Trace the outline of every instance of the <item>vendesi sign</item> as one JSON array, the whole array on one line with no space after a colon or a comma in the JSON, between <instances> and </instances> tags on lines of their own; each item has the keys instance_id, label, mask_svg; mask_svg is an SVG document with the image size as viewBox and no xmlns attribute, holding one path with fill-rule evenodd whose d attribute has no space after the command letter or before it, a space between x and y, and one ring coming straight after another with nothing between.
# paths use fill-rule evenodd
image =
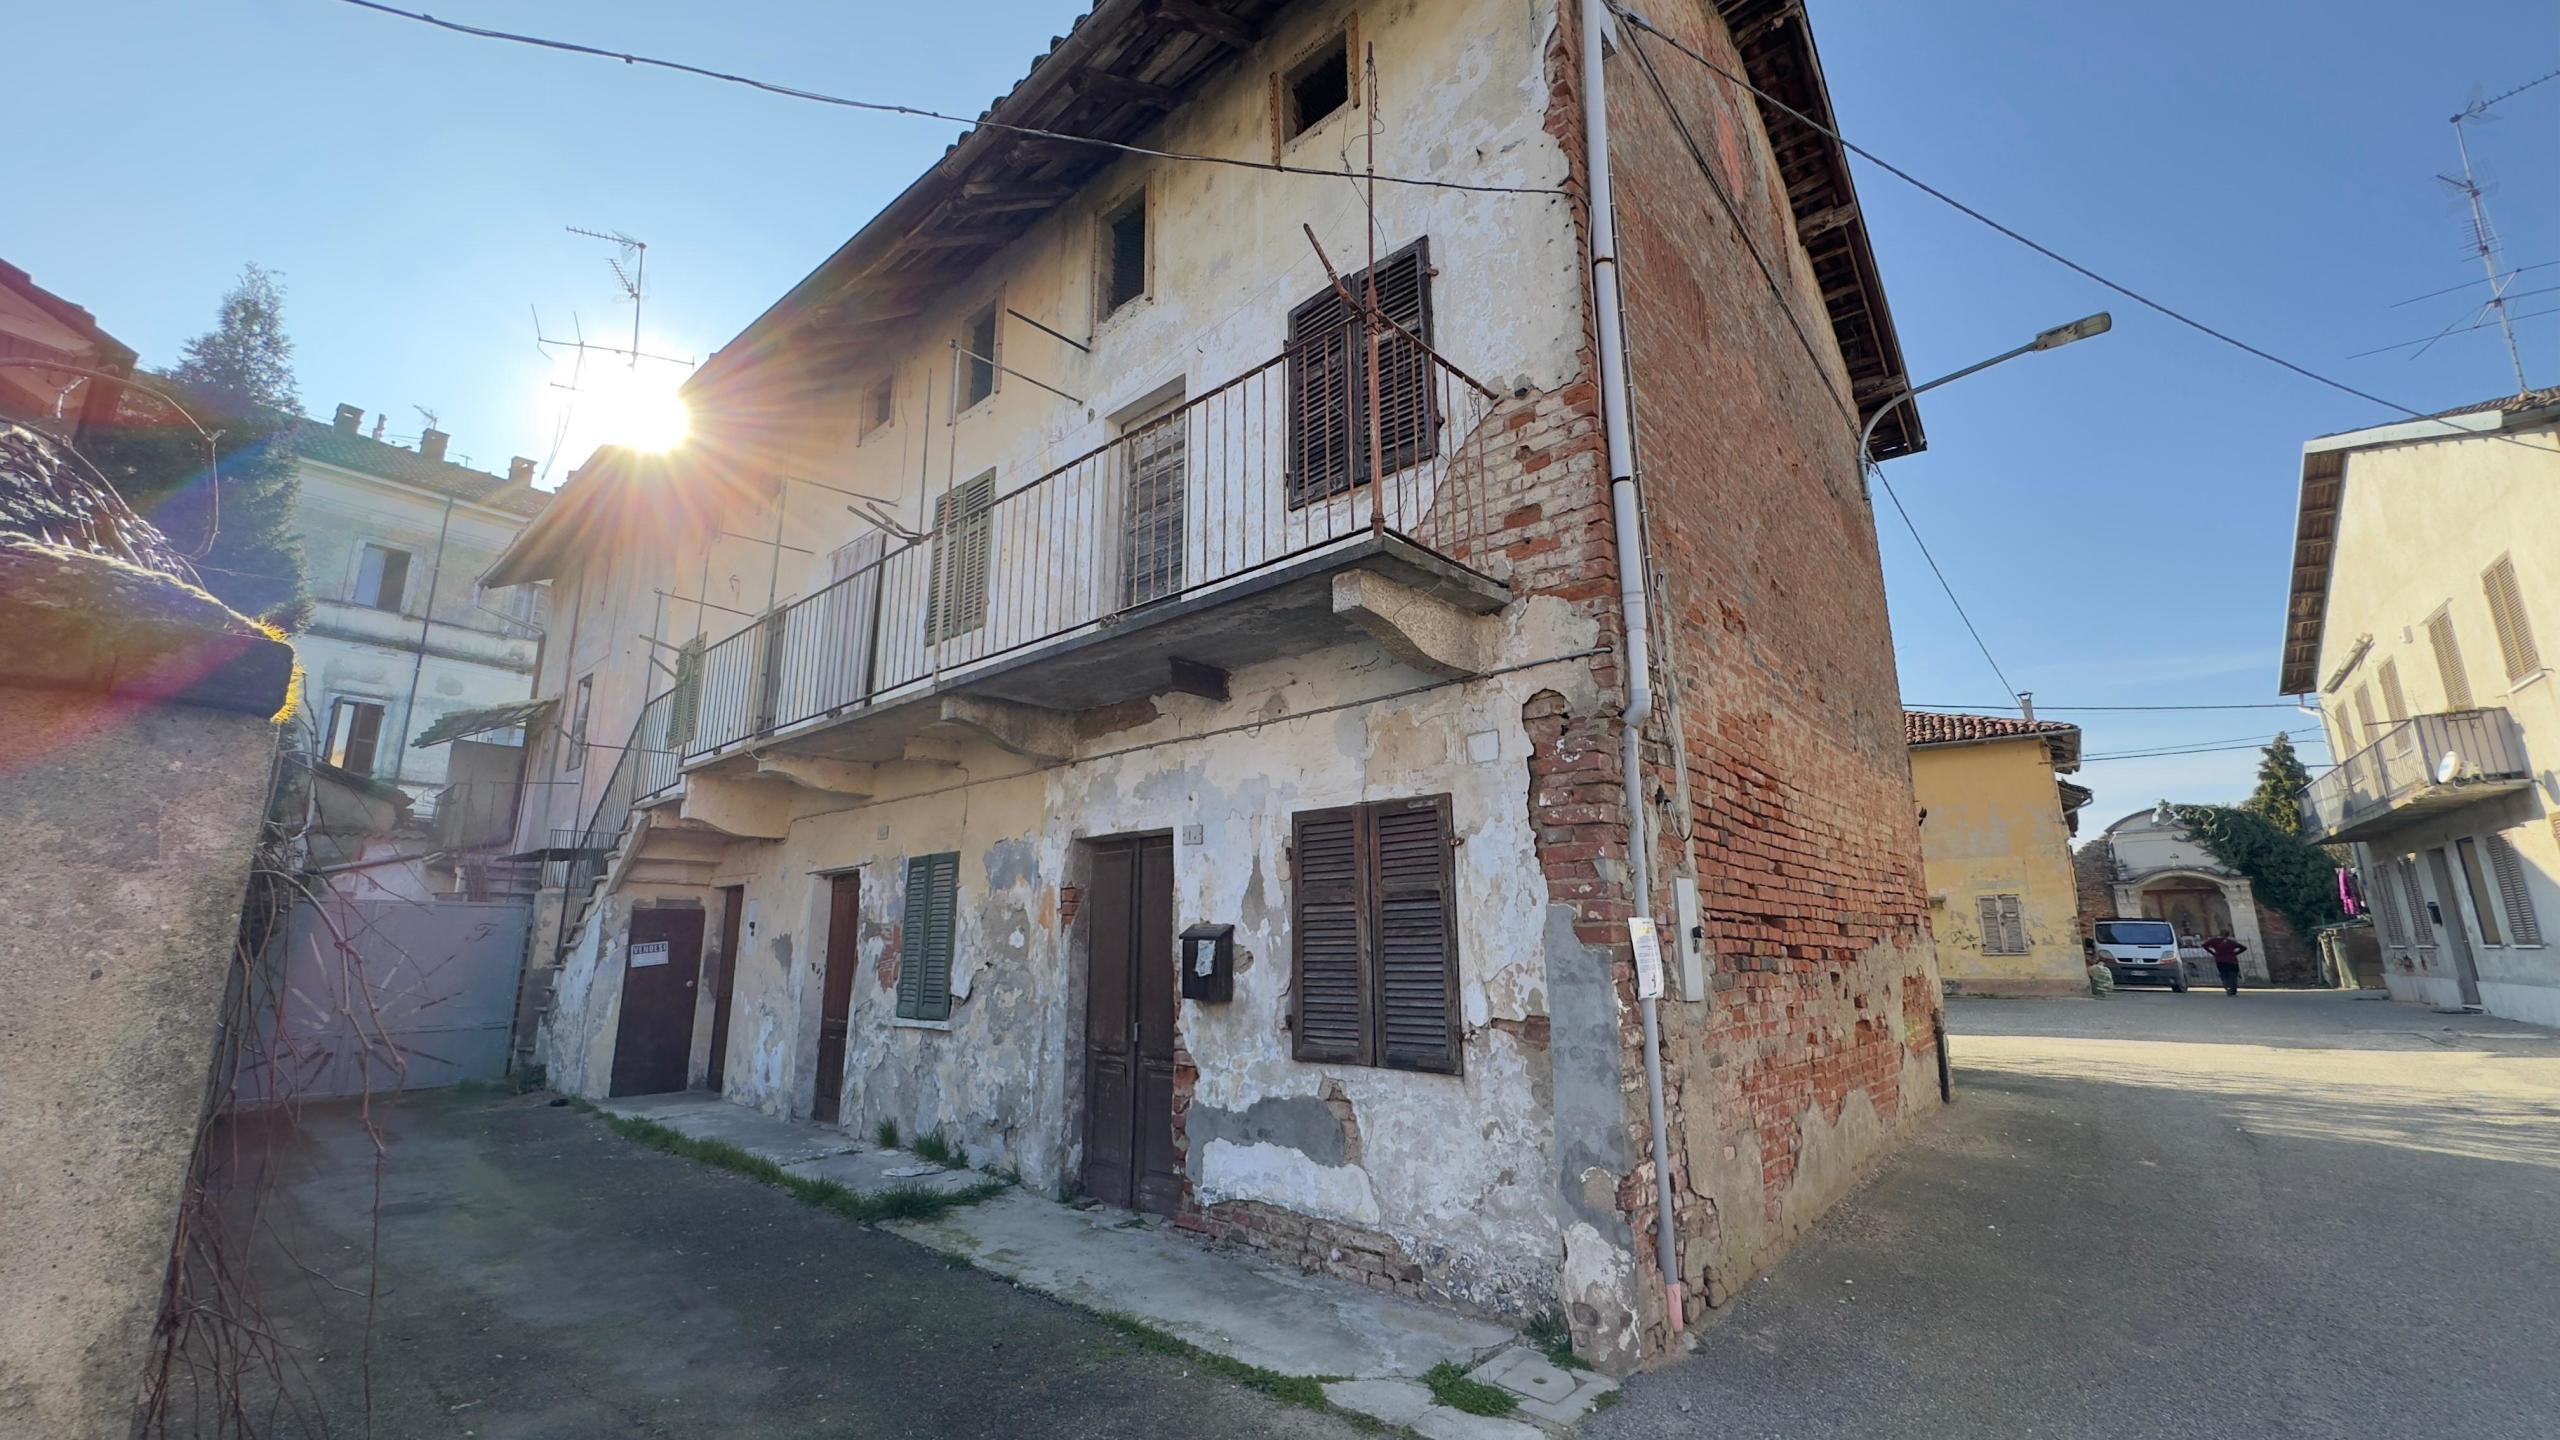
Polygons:
<instances>
[{"instance_id":1,"label":"vendesi sign","mask_svg":"<svg viewBox=\"0 0 2560 1440\"><path fill-rule=\"evenodd\" d=\"M670 942L659 941L633 944L630 948L628 964L631 969L670 964Z\"/></svg>"},{"instance_id":2,"label":"vendesi sign","mask_svg":"<svg viewBox=\"0 0 2560 1440\"><path fill-rule=\"evenodd\" d=\"M1638 998L1659 998L1664 992L1664 975L1662 955L1656 922L1648 917L1631 917L1627 922L1634 953Z\"/></svg>"}]
</instances>

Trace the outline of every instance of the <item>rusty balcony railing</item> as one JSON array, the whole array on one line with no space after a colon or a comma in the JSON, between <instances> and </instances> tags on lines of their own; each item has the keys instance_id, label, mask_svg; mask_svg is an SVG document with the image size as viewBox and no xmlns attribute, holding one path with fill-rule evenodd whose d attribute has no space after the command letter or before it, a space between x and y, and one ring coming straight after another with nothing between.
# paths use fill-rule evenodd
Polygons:
<instances>
[{"instance_id":1,"label":"rusty balcony railing","mask_svg":"<svg viewBox=\"0 0 2560 1440\"><path fill-rule=\"evenodd\" d=\"M2519 729L2510 713L2501 707L2419 715L2395 723L2380 731L2376 740L2304 788L2298 798L2305 840L2332 842L2360 839L2389 828L2397 817L2448 808L2528 785L2531 775Z\"/></svg>"},{"instance_id":2,"label":"rusty balcony railing","mask_svg":"<svg viewBox=\"0 0 2560 1440\"><path fill-rule=\"evenodd\" d=\"M996 469L959 477L934 504L929 532L904 544L878 533L853 549L850 574L712 644L693 661L670 709L667 745L689 760L789 728L935 688L1044 645L1143 621L1149 606L1210 596L1221 587L1366 536L1388 536L1481 572L1500 521L1486 476L1487 422L1500 398L1399 328L1383 330L1374 354L1356 323L1317 344L1279 356L1063 464L1016 483Z\"/></svg>"}]
</instances>

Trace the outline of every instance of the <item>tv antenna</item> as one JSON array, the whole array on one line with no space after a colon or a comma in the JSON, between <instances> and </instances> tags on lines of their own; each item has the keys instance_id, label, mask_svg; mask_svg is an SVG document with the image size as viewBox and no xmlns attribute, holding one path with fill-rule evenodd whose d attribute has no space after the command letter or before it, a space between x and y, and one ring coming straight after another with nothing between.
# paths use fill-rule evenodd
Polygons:
<instances>
[{"instance_id":1,"label":"tv antenna","mask_svg":"<svg viewBox=\"0 0 2560 1440\"><path fill-rule=\"evenodd\" d=\"M2530 389L2514 330L2507 292L2517 272L2502 272L2499 265L2500 242L2488 216L2484 191L2477 177L2467 142L2468 126L2483 120L2494 106L2560 75L2556 70L2491 98L2476 100L2449 118L2455 133L2461 165L2461 176L2441 175L2437 177L2462 195L2467 203L2471 221L2470 248L2481 260L2491 292L2485 307L2503 335L2520 395Z\"/></svg>"},{"instance_id":2,"label":"tv antenna","mask_svg":"<svg viewBox=\"0 0 2560 1440\"><path fill-rule=\"evenodd\" d=\"M641 315L644 294L646 243L621 232L608 232L566 225L567 233L606 241L618 247L618 253L607 262L625 295L633 307L632 341L628 353L630 367L635 370L640 357Z\"/></svg>"}]
</instances>

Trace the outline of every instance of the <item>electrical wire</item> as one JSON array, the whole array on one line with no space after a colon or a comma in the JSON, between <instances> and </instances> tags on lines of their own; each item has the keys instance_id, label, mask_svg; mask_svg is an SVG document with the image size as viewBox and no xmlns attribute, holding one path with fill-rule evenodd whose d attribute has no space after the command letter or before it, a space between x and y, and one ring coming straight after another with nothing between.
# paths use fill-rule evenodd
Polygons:
<instances>
[{"instance_id":1,"label":"electrical wire","mask_svg":"<svg viewBox=\"0 0 2560 1440\"><path fill-rule=\"evenodd\" d=\"M2037 701L2036 708L2039 712L2171 712L2271 709L2299 709L2293 702L2216 703L2184 705L2052 705ZM2015 701L1987 705L1957 705L1904 702L1903 709L1973 713L2014 707Z\"/></svg>"},{"instance_id":2,"label":"electrical wire","mask_svg":"<svg viewBox=\"0 0 2560 1440\"><path fill-rule=\"evenodd\" d=\"M935 120L972 129L982 128L1167 160L1209 164L1277 173L1337 178L1354 172L1191 152L1172 151L995 120L986 116L971 118L898 103L864 100L785 85L687 63L576 42L464 24L370 0L338 0L344 4L463 35L618 61L626 65L658 68L791 98L862 111ZM1379 183L1479 193L1534 195L1579 199L1576 193L1562 186L1510 186L1382 174L1374 176Z\"/></svg>"},{"instance_id":3,"label":"electrical wire","mask_svg":"<svg viewBox=\"0 0 2560 1440\"><path fill-rule=\"evenodd\" d=\"M2089 754L2081 756L2083 762L2145 758L2171 758L2188 755L2222 753L2264 749L2272 744L2272 737L2235 742L2151 748ZM2306 738L2313 732L2286 732L2289 738L2298 735Z\"/></svg>"},{"instance_id":4,"label":"electrical wire","mask_svg":"<svg viewBox=\"0 0 2560 1440\"><path fill-rule=\"evenodd\" d=\"M1610 0L1603 0L1623 22L1660 39L1686 57L1908 185L2016 243L2134 303L2223 344L2326 387L2417 420L2442 422L2447 429L2474 438L2495 438L2522 445L2521 438L2475 432L2448 417L2431 414L2373 394L2313 370L2217 328L2111 278L2006 225L1859 144L1657 28L1645 17Z\"/></svg>"},{"instance_id":5,"label":"electrical wire","mask_svg":"<svg viewBox=\"0 0 2560 1440\"><path fill-rule=\"evenodd\" d=\"M2014 696L2018 690L2007 678L1934 557L1880 466L1870 467L1875 479L1881 484L1927 563L1989 666L2004 688ZM1993 708L2004 709L2013 708L2018 703L2014 700Z\"/></svg>"},{"instance_id":6,"label":"electrical wire","mask_svg":"<svg viewBox=\"0 0 2560 1440\"><path fill-rule=\"evenodd\" d=\"M2148 746L2135 746L2120 750L2096 752L2104 758L2116 758L2148 753L2175 753L2188 750L2206 750L2226 746L2271 744L2276 735L2280 734L2288 739L2326 744L2326 736L2316 728L2300 729L2186 741L2164 742Z\"/></svg>"}]
</instances>

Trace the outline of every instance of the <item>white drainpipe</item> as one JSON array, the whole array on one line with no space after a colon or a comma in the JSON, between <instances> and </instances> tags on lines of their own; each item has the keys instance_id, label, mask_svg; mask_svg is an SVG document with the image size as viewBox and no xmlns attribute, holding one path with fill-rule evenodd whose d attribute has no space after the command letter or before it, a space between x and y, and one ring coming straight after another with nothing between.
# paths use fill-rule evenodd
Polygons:
<instances>
[{"instance_id":1,"label":"white drainpipe","mask_svg":"<svg viewBox=\"0 0 2560 1440\"><path fill-rule=\"evenodd\" d=\"M1604 0L1580 0L1582 77L1600 385L1620 588L1627 697L1622 718L1622 779L1629 830L1628 855L1635 915L1652 917L1644 773L1641 757L1641 733L1652 712L1644 541L1638 506L1615 238L1603 56ZM1667 1320L1673 1334L1683 1329L1685 1295L1679 1265L1669 1146L1667 1138L1658 1000L1639 996L1645 1080L1657 1194L1657 1257L1664 1283Z\"/></svg>"}]
</instances>

